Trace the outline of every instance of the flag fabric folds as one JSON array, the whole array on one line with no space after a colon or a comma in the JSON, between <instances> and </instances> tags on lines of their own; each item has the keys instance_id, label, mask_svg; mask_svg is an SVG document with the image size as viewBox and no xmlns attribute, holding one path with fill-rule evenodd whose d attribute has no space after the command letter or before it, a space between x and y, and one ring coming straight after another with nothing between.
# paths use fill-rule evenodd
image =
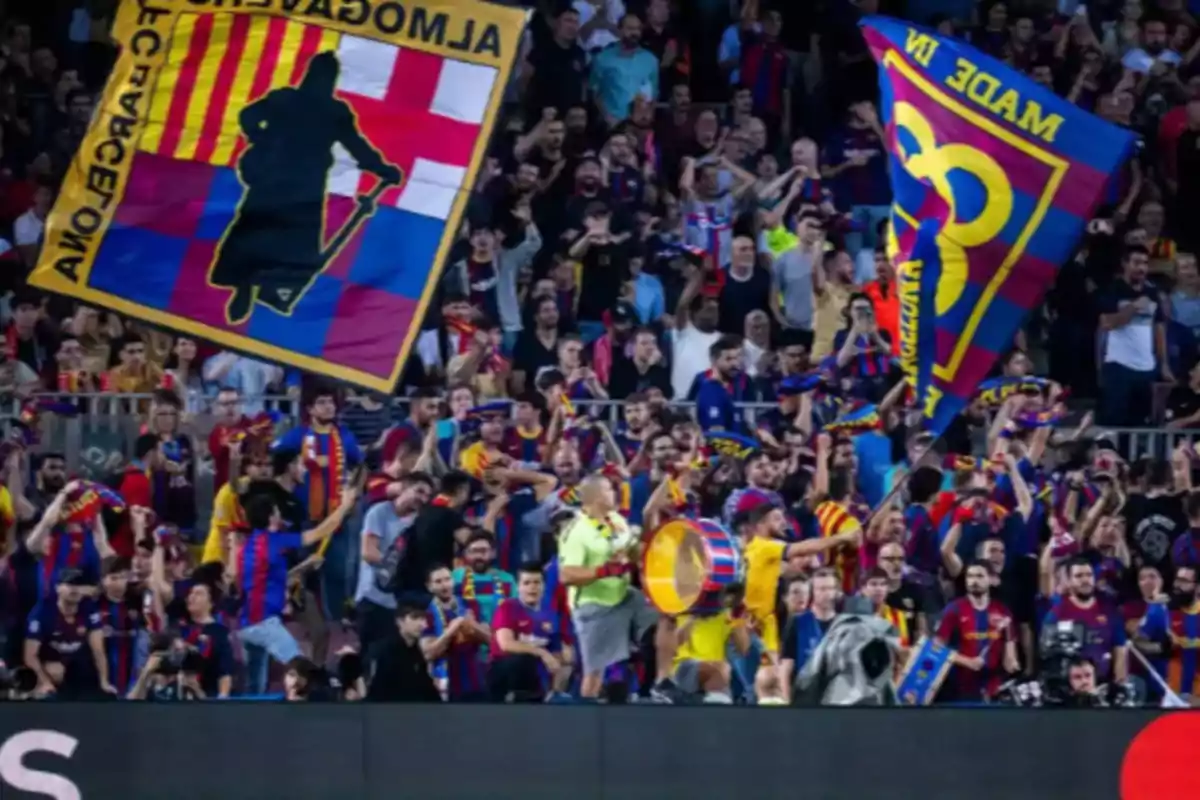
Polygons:
<instances>
[{"instance_id":1,"label":"flag fabric folds","mask_svg":"<svg viewBox=\"0 0 1200 800\"><path fill-rule=\"evenodd\" d=\"M862 404L843 413L831 422L823 426L824 432L851 436L880 428L882 424L882 420L878 412L878 407L873 404Z\"/></svg>"},{"instance_id":2,"label":"flag fabric folds","mask_svg":"<svg viewBox=\"0 0 1200 800\"><path fill-rule=\"evenodd\" d=\"M44 248L31 284L266 359L381 391L391 391L411 350L481 165L526 21L526 11L473 0L428 0L406 12L397 5L362 3L362 14L335 5L264 0L254 3L120 3L113 33L121 51L95 118L68 171L62 192L47 222Z\"/></svg>"},{"instance_id":3,"label":"flag fabric folds","mask_svg":"<svg viewBox=\"0 0 1200 800\"><path fill-rule=\"evenodd\" d=\"M744 461L758 449L759 444L756 439L732 432L716 431L706 435L705 442L710 450L717 455L730 457L736 460Z\"/></svg>"},{"instance_id":4,"label":"flag fabric folds","mask_svg":"<svg viewBox=\"0 0 1200 800\"><path fill-rule=\"evenodd\" d=\"M980 384L975 397L976 401L989 408L996 408L1002 405L1005 400L1012 396L1029 392L1043 393L1050 385L1050 381L1044 378L1029 376L1024 377L1000 377L987 379Z\"/></svg>"},{"instance_id":5,"label":"flag fabric folds","mask_svg":"<svg viewBox=\"0 0 1200 800\"><path fill-rule=\"evenodd\" d=\"M896 686L897 697L902 705L931 705L952 666L952 658L954 650L930 637L922 637L914 647Z\"/></svg>"},{"instance_id":6,"label":"flag fabric folds","mask_svg":"<svg viewBox=\"0 0 1200 800\"><path fill-rule=\"evenodd\" d=\"M860 25L880 68L881 117L890 154L893 203L887 250L897 268L901 306L900 359L930 431L938 435L968 403L1000 354L1008 350L1027 313L1038 305L1062 264L1070 258L1114 171L1129 157L1136 137L1130 132L1096 118L972 47L927 29L883 17L867 17Z\"/></svg>"}]
</instances>

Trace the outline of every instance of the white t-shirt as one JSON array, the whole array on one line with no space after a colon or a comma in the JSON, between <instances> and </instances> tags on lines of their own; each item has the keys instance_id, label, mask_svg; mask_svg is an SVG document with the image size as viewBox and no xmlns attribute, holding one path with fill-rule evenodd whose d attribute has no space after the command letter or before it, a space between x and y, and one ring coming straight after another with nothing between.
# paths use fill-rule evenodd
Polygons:
<instances>
[{"instance_id":1,"label":"white t-shirt","mask_svg":"<svg viewBox=\"0 0 1200 800\"><path fill-rule=\"evenodd\" d=\"M601 49L618 40L617 36L607 29L601 28L591 32L587 40L579 42L585 51L591 51ZM626 11L623 0L605 0L605 11L608 21L615 26L619 24ZM575 0L573 6L579 15L581 28L589 23L596 14L596 8L587 0Z\"/></svg>"},{"instance_id":2,"label":"white t-shirt","mask_svg":"<svg viewBox=\"0 0 1200 800\"><path fill-rule=\"evenodd\" d=\"M751 378L758 377L758 366L763 356L767 351L747 339L743 344L743 365L746 375Z\"/></svg>"},{"instance_id":3,"label":"white t-shirt","mask_svg":"<svg viewBox=\"0 0 1200 800\"><path fill-rule=\"evenodd\" d=\"M42 237L44 229L44 221L38 218L31 209L15 219L13 228L15 244L18 246L35 245L39 243Z\"/></svg>"},{"instance_id":4,"label":"white t-shirt","mask_svg":"<svg viewBox=\"0 0 1200 800\"><path fill-rule=\"evenodd\" d=\"M711 361L708 349L720 338L720 333L716 331L706 333L698 330L690 321L684 329L673 331L672 368L671 378L675 400L685 400L697 375L709 368Z\"/></svg>"},{"instance_id":5,"label":"white t-shirt","mask_svg":"<svg viewBox=\"0 0 1200 800\"><path fill-rule=\"evenodd\" d=\"M1157 363L1155 345L1155 327L1158 311L1158 304L1154 302L1147 313L1138 313L1125 325L1106 333L1103 363L1115 363L1135 371L1145 372L1154 370ZM1115 310L1119 311L1134 302L1133 298L1123 297L1117 301Z\"/></svg>"}]
</instances>

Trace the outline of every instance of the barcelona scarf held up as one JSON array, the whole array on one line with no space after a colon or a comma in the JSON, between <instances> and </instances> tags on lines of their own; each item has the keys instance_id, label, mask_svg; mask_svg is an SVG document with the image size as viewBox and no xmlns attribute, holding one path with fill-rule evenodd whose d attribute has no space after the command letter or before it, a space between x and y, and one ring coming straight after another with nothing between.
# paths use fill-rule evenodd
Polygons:
<instances>
[{"instance_id":1,"label":"barcelona scarf held up","mask_svg":"<svg viewBox=\"0 0 1200 800\"><path fill-rule=\"evenodd\" d=\"M937 436L968 403L1000 354L1007 351L1027 314L1040 303L1060 267L1070 258L1113 173L1131 155L1134 134L1083 111L1000 62L963 43L921 27L882 17L867 17L860 25L880 68L881 115L890 154L893 203L887 248L896 269L900 307L900 361L929 431Z\"/></svg>"}]
</instances>

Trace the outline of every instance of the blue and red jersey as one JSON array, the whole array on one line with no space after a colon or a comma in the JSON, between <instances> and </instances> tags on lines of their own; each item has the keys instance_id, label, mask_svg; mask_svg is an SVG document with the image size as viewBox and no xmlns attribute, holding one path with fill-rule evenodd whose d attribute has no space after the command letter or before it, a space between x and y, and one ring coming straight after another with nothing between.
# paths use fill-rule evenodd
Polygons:
<instances>
[{"instance_id":1,"label":"blue and red jersey","mask_svg":"<svg viewBox=\"0 0 1200 800\"><path fill-rule=\"evenodd\" d=\"M543 463L546 440L546 430L540 426L531 432L515 426L506 429L501 446L501 451L513 460L533 464Z\"/></svg>"},{"instance_id":2,"label":"blue and red jersey","mask_svg":"<svg viewBox=\"0 0 1200 800\"><path fill-rule=\"evenodd\" d=\"M99 615L101 629L104 635L104 643L110 683L123 693L131 688L140 668L138 661L138 639L145 627L140 602L131 604L123 599L115 601L103 595L96 601L96 610Z\"/></svg>"},{"instance_id":3,"label":"blue and red jersey","mask_svg":"<svg viewBox=\"0 0 1200 800\"><path fill-rule=\"evenodd\" d=\"M862 379L886 377L890 372L893 358L891 351L885 352L877 347L872 336L856 335L854 343L857 353L841 370L841 374L849 375L857 379ZM844 330L835 334L834 351L838 352L844 346L849 333ZM887 332L882 333L887 338Z\"/></svg>"},{"instance_id":4,"label":"blue and red jersey","mask_svg":"<svg viewBox=\"0 0 1200 800\"><path fill-rule=\"evenodd\" d=\"M1172 562L1175 567L1186 566L1200 569L1200 529L1191 528L1176 538L1172 548Z\"/></svg>"},{"instance_id":5,"label":"blue and red jersey","mask_svg":"<svg viewBox=\"0 0 1200 800\"><path fill-rule=\"evenodd\" d=\"M437 683L448 687L447 698L453 700L485 691L484 666L480 656L481 644L463 633L459 633L444 657L430 662L431 673ZM443 606L435 597L431 602L427 613L428 623L425 638L438 639L451 621L466 614L468 608L455 596L448 606Z\"/></svg>"},{"instance_id":6,"label":"blue and red jersey","mask_svg":"<svg viewBox=\"0 0 1200 800\"><path fill-rule=\"evenodd\" d=\"M743 415L739 405L749 399L750 389L749 380L744 373L739 373L728 383L721 379L711 368L698 377L696 395L697 419L703 431L716 430L742 434L746 434Z\"/></svg>"},{"instance_id":7,"label":"blue and red jersey","mask_svg":"<svg viewBox=\"0 0 1200 800\"><path fill-rule=\"evenodd\" d=\"M768 41L753 32L743 32L743 37L740 78L742 84L751 90L754 112L775 117L782 116L784 91L788 88L790 59L786 51L778 41Z\"/></svg>"},{"instance_id":8,"label":"blue and red jersey","mask_svg":"<svg viewBox=\"0 0 1200 800\"><path fill-rule=\"evenodd\" d=\"M885 147L877 134L869 128L846 127L828 138L824 159L831 165L843 164L857 154L867 158L864 166L847 168L833 179L837 200L846 208L856 206L884 206L891 203L892 196L888 165L889 161Z\"/></svg>"},{"instance_id":9,"label":"blue and red jersey","mask_svg":"<svg viewBox=\"0 0 1200 800\"><path fill-rule=\"evenodd\" d=\"M645 179L643 175L638 169L628 166L623 166L608 171L608 184L611 196L615 203L635 207L641 203L645 188Z\"/></svg>"},{"instance_id":10,"label":"blue and red jersey","mask_svg":"<svg viewBox=\"0 0 1200 800\"><path fill-rule=\"evenodd\" d=\"M503 657L496 635L499 630L506 629L511 631L518 642L540 647L551 653L561 652L563 643L560 618L543 603L536 608L528 607L517 598L509 598L499 605L492 622L493 636L490 655L491 660Z\"/></svg>"},{"instance_id":11,"label":"blue and red jersey","mask_svg":"<svg viewBox=\"0 0 1200 800\"><path fill-rule=\"evenodd\" d=\"M1060 598L1043 620L1043 629L1063 623L1073 624L1082 629L1083 643L1081 654L1096 664L1097 682L1107 684L1112 674L1112 657L1114 649L1127 645L1127 636L1121 615L1114 609L1094 597L1089 605L1081 605L1070 596Z\"/></svg>"},{"instance_id":12,"label":"blue and red jersey","mask_svg":"<svg viewBox=\"0 0 1200 800\"><path fill-rule=\"evenodd\" d=\"M1003 656L1008 643L1014 641L1014 620L1010 611L999 601L990 598L985 608L979 610L965 597L959 597L948 604L937 627L936 638L954 649L965 658L983 658L983 667L979 672L955 665L952 674L958 700L976 700L993 695L1004 681Z\"/></svg>"},{"instance_id":13,"label":"blue and red jersey","mask_svg":"<svg viewBox=\"0 0 1200 800\"><path fill-rule=\"evenodd\" d=\"M631 435L628 430L623 429L614 434L614 439L618 448L625 459L627 464L631 464L641 451L645 440Z\"/></svg>"},{"instance_id":14,"label":"blue and red jersey","mask_svg":"<svg viewBox=\"0 0 1200 800\"><path fill-rule=\"evenodd\" d=\"M1187 609L1170 609L1164 604L1151 604L1139 629L1142 634L1153 641L1160 641L1167 645L1167 654L1162 674L1168 686L1178 694L1200 695L1200 603L1194 603Z\"/></svg>"},{"instance_id":15,"label":"blue and red jersey","mask_svg":"<svg viewBox=\"0 0 1200 800\"><path fill-rule=\"evenodd\" d=\"M60 527L56 527L45 542L43 554L40 559L38 572L39 584L39 597L53 598L55 588L63 571L69 569L81 570L88 583L98 584L100 580L101 559L91 531L85 527L79 530L70 530Z\"/></svg>"},{"instance_id":16,"label":"blue and red jersey","mask_svg":"<svg viewBox=\"0 0 1200 800\"><path fill-rule=\"evenodd\" d=\"M558 559L555 555L547 564L544 570L544 592L541 604L541 610L550 613L555 617L563 644L573 645L574 639L567 588L560 580Z\"/></svg>"},{"instance_id":17,"label":"blue and red jersey","mask_svg":"<svg viewBox=\"0 0 1200 800\"><path fill-rule=\"evenodd\" d=\"M511 493L507 504L495 520L493 533L496 553L495 564L499 569L510 573L519 565L523 540L527 532L521 521L528 512L536 508L537 502L532 489L518 489ZM473 524L480 524L485 517L490 498L486 498L464 508L464 517Z\"/></svg>"},{"instance_id":18,"label":"blue and red jersey","mask_svg":"<svg viewBox=\"0 0 1200 800\"><path fill-rule=\"evenodd\" d=\"M317 522L325 519L335 510L339 501L341 489L351 470L363 461L363 455L353 434L345 427L339 425L321 429L305 426L299 426L290 430L276 442L275 447L293 449L301 453L305 463L305 480L296 488L296 495L305 506L310 520ZM316 460L321 457L326 459L326 466L320 466Z\"/></svg>"},{"instance_id":19,"label":"blue and red jersey","mask_svg":"<svg viewBox=\"0 0 1200 800\"><path fill-rule=\"evenodd\" d=\"M240 626L245 627L256 624L272 617L281 617L287 602L287 576L289 568L286 551L300 549L303 543L301 534L296 532L272 532L255 530L248 535L240 555L239 584L243 600L239 621Z\"/></svg>"},{"instance_id":20,"label":"blue and red jersey","mask_svg":"<svg viewBox=\"0 0 1200 800\"><path fill-rule=\"evenodd\" d=\"M220 677L234 675L235 665L229 630L226 626L215 620L202 625L186 622L180 628L180 637L199 654L204 663L200 676L200 683L206 694L211 697L218 693Z\"/></svg>"},{"instance_id":21,"label":"blue and red jersey","mask_svg":"<svg viewBox=\"0 0 1200 800\"><path fill-rule=\"evenodd\" d=\"M47 601L40 602L31 613L26 624L26 640L39 642L39 659L43 661L56 661L68 666L77 659L81 659L81 663L90 664L87 642L88 634L100 628L100 616L93 605L84 600L70 617L63 614L57 602Z\"/></svg>"},{"instance_id":22,"label":"blue and red jersey","mask_svg":"<svg viewBox=\"0 0 1200 800\"><path fill-rule=\"evenodd\" d=\"M904 511L905 526L904 543L907 564L927 575L936 576L942 563L937 530L933 523L929 510L918 504L910 504Z\"/></svg>"}]
</instances>

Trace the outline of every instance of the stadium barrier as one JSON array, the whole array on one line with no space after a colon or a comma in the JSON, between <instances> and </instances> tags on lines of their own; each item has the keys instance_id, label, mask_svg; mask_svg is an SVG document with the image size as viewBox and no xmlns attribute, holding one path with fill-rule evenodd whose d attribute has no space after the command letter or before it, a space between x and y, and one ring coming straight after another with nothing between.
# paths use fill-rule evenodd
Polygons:
<instances>
[{"instance_id":1,"label":"stadium barrier","mask_svg":"<svg viewBox=\"0 0 1200 800\"><path fill-rule=\"evenodd\" d=\"M1142 775L1169 777L1165 765L1194 751L1185 737L1173 753L1174 734L1198 735L1200 714L1193 712L1051 710L783 709L690 707L318 705L248 703L188 704L49 703L9 703L0 717L0 796L142 799L257 798L323 799L414 797L451 800L560 798L595 799L774 797L853 798L857 800L932 800L969 797L978 800L1151 797L1136 790ZM1140 744L1154 742L1155 773L1128 757L1129 744L1140 735Z\"/></svg>"}]
</instances>

